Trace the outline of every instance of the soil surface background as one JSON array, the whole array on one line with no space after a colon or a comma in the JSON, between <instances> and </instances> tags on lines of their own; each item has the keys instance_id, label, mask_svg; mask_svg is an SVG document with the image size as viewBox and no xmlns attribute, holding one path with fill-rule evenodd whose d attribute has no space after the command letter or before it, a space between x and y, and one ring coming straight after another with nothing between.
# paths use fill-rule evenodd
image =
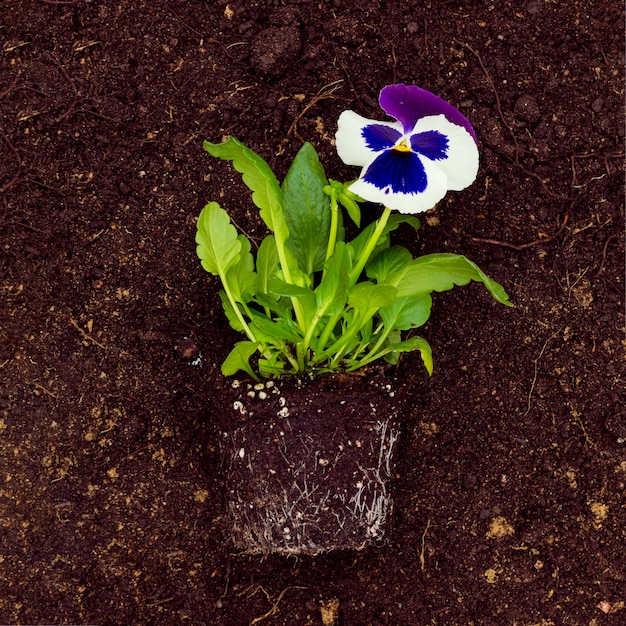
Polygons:
<instances>
[{"instance_id":1,"label":"soil surface background","mask_svg":"<svg viewBox=\"0 0 626 626\"><path fill-rule=\"evenodd\" d=\"M624 380L624 6L615 0L525 1L240 0L180 1L2 0L0 18L0 624L15 624L408 625L600 626L626 624L626 394ZM314 143L330 177L349 181L358 172L341 164L332 145L337 117L345 109L384 120L376 101L381 87L392 82L419 84L459 107L476 127L482 158L478 179L468 190L451 194L424 218L422 231L399 230L397 240L415 253L463 253L505 286L516 306L512 310L495 303L479 284L436 295L431 320L422 330L434 350L435 372L429 379L416 355L404 355L395 371L397 390L406 402L397 474L394 528L387 546L299 558L241 556L232 550L220 531L223 508L218 430L225 406L219 365L237 338L221 313L216 280L203 272L195 255L195 221L204 203L218 199L248 235L260 239L265 230L236 171L204 153L201 142L233 134L266 158L281 180L303 140Z\"/></svg>"}]
</instances>

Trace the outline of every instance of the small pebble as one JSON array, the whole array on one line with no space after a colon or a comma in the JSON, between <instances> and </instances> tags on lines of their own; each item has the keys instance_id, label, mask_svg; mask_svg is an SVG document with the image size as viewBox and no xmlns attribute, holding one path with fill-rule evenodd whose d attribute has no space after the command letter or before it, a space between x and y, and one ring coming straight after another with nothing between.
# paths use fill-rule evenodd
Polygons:
<instances>
[{"instance_id":1,"label":"small pebble","mask_svg":"<svg viewBox=\"0 0 626 626\"><path fill-rule=\"evenodd\" d=\"M340 608L340 602L338 598L333 598L326 601L322 601L320 607L320 611L322 622L324 626L335 626L339 618Z\"/></svg>"},{"instance_id":2,"label":"small pebble","mask_svg":"<svg viewBox=\"0 0 626 626\"><path fill-rule=\"evenodd\" d=\"M200 357L200 349L193 339L185 337L174 347L175 354L178 359L189 362L189 361L193 361Z\"/></svg>"},{"instance_id":3,"label":"small pebble","mask_svg":"<svg viewBox=\"0 0 626 626\"><path fill-rule=\"evenodd\" d=\"M474 489L477 485L477 478L473 475L466 475L463 479L463 487L467 489Z\"/></svg>"},{"instance_id":4,"label":"small pebble","mask_svg":"<svg viewBox=\"0 0 626 626\"><path fill-rule=\"evenodd\" d=\"M531 123L535 123L540 119L541 113L538 102L534 96L528 94L524 94L518 98L514 106L514 110L515 114L525 121Z\"/></svg>"},{"instance_id":5,"label":"small pebble","mask_svg":"<svg viewBox=\"0 0 626 626\"><path fill-rule=\"evenodd\" d=\"M361 94L361 98L363 102L369 106L374 109L377 108L378 105L376 101L368 95L366 94Z\"/></svg>"},{"instance_id":6,"label":"small pebble","mask_svg":"<svg viewBox=\"0 0 626 626\"><path fill-rule=\"evenodd\" d=\"M299 29L294 26L276 27L272 26L258 34L252 45L252 53L250 61L254 69L262 76L275 78L283 74L297 58L301 49L301 41Z\"/></svg>"},{"instance_id":7,"label":"small pebble","mask_svg":"<svg viewBox=\"0 0 626 626\"><path fill-rule=\"evenodd\" d=\"M531 0L527 5L527 9L528 13L532 15L536 14L540 11L545 7L545 0Z\"/></svg>"}]
</instances>

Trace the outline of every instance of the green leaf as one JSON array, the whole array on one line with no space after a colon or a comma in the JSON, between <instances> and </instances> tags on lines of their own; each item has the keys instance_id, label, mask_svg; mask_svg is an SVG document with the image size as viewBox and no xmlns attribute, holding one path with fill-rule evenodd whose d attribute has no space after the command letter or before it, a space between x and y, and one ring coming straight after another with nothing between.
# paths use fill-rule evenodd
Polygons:
<instances>
[{"instance_id":1,"label":"green leaf","mask_svg":"<svg viewBox=\"0 0 626 626\"><path fill-rule=\"evenodd\" d=\"M430 294L426 293L415 296L407 296L396 299L390 306L382 307L378 312L385 325L388 329L401 330L407 330L421 326L429 319L432 305L432 299Z\"/></svg>"},{"instance_id":2,"label":"green leaf","mask_svg":"<svg viewBox=\"0 0 626 626\"><path fill-rule=\"evenodd\" d=\"M432 351L428 342L420 336L415 336L400 342L391 344L388 349L389 351L398 353L419 350L421 354L422 360L429 375L432 375L433 367Z\"/></svg>"},{"instance_id":3,"label":"green leaf","mask_svg":"<svg viewBox=\"0 0 626 626\"><path fill-rule=\"evenodd\" d=\"M346 245L342 242L337 242L334 253L328 260L325 265L325 271L321 281L315 292L317 310L317 314L321 316L326 315L337 315L345 306L348 296L349 275L352 267L349 253Z\"/></svg>"},{"instance_id":4,"label":"green leaf","mask_svg":"<svg viewBox=\"0 0 626 626\"><path fill-rule=\"evenodd\" d=\"M288 283L285 281L275 277L269 280L269 293L279 295L279 296L294 297L298 298L308 296L312 294L311 290L305 287Z\"/></svg>"},{"instance_id":5,"label":"green leaf","mask_svg":"<svg viewBox=\"0 0 626 626\"><path fill-rule=\"evenodd\" d=\"M388 276L392 275L408 266L413 260L411 253L406 248L399 246L393 246L379 253L373 261L366 267L366 274L369 278L373 278L379 283L384 283Z\"/></svg>"},{"instance_id":6,"label":"green leaf","mask_svg":"<svg viewBox=\"0 0 626 626\"><path fill-rule=\"evenodd\" d=\"M364 360L356 359L347 359L349 366L347 371L354 371L367 364L382 358L387 362L394 365L398 362L400 353L419 350L421 354L422 360L429 374L432 375L433 367L432 352L430 346L426 340L418 336L415 336L402 341L400 335L400 331L393 331L387 339L387 345L380 351Z\"/></svg>"},{"instance_id":7,"label":"green leaf","mask_svg":"<svg viewBox=\"0 0 626 626\"><path fill-rule=\"evenodd\" d=\"M241 248L239 261L230 268L227 273L227 281L231 288L231 292L235 300L243 304L247 303L254 294L255 277L254 268L254 260L251 251L251 245L249 240L244 235L240 234L238 238L241 243Z\"/></svg>"},{"instance_id":8,"label":"green leaf","mask_svg":"<svg viewBox=\"0 0 626 626\"><path fill-rule=\"evenodd\" d=\"M253 300L258 304L281 317L288 317L293 311L293 307L289 298L282 298L276 299L268 294L256 293Z\"/></svg>"},{"instance_id":9,"label":"green leaf","mask_svg":"<svg viewBox=\"0 0 626 626\"><path fill-rule=\"evenodd\" d=\"M231 376L240 371L244 371L255 380L260 380L250 365L249 360L252 355L259 349L259 343L248 341L241 341L236 344L223 363L221 367L221 371L224 376Z\"/></svg>"},{"instance_id":10,"label":"green leaf","mask_svg":"<svg viewBox=\"0 0 626 626\"><path fill-rule=\"evenodd\" d=\"M235 330L239 332L245 332L245 328L241 322L241 318L237 314L234 308L236 305L231 302L226 294L224 290L220 290L219 294L226 317L229 322L230 326Z\"/></svg>"},{"instance_id":11,"label":"green leaf","mask_svg":"<svg viewBox=\"0 0 626 626\"><path fill-rule=\"evenodd\" d=\"M242 243L238 238L237 231L231 223L228 214L215 202L211 202L204 207L198 219L196 236L195 238L197 245L196 251L203 267L207 272L217 275L224 279L228 270L239 261Z\"/></svg>"},{"instance_id":12,"label":"green leaf","mask_svg":"<svg viewBox=\"0 0 626 626\"><path fill-rule=\"evenodd\" d=\"M302 273L295 260L286 245L289 236L289 232L283 210L283 201L281 189L269 165L258 155L233 137L229 139L221 144L215 144L205 141L203 145L210 154L219 158L232 161L233 165L242 175L244 183L253 191L252 197L254 202L259 208L261 217L269 229L274 232L277 251L285 282L303 285L304 283L298 273ZM296 300L294 304L294 310L300 326L304 328L306 323L300 302Z\"/></svg>"},{"instance_id":13,"label":"green leaf","mask_svg":"<svg viewBox=\"0 0 626 626\"><path fill-rule=\"evenodd\" d=\"M349 305L361 312L376 310L382 307L388 306L392 304L396 297L397 291L395 287L388 285L379 285L366 281L357 284L350 293L348 300Z\"/></svg>"},{"instance_id":14,"label":"green leaf","mask_svg":"<svg viewBox=\"0 0 626 626\"><path fill-rule=\"evenodd\" d=\"M211 273L219 275L224 289L225 298L222 298L225 310L229 319L233 325L232 315L238 318L236 326L241 328L251 342L256 340L245 321L236 301L244 303L244 294L253 283L253 278L245 276L247 268L250 272L254 268L250 264L249 243L243 236L239 237L226 212L214 201L205 206L198 219L196 238L198 255L204 268ZM245 241L246 253L242 255L242 247ZM232 273L230 268L235 268ZM246 298L251 294L246 293Z\"/></svg>"},{"instance_id":15,"label":"green leaf","mask_svg":"<svg viewBox=\"0 0 626 626\"><path fill-rule=\"evenodd\" d=\"M292 328L285 319L274 321L263 315L252 311L251 313L252 327L255 332L255 336L262 341L275 344L282 343L276 341L282 339L294 344L301 339L295 335ZM258 328L261 332L256 332Z\"/></svg>"},{"instance_id":16,"label":"green leaf","mask_svg":"<svg viewBox=\"0 0 626 626\"><path fill-rule=\"evenodd\" d=\"M277 295L292 298L294 312L296 305L300 305L301 318L298 318L298 324L303 332L308 328L315 313L315 293L309 288L289 283L278 278L272 278L269 282L270 295Z\"/></svg>"},{"instance_id":17,"label":"green leaf","mask_svg":"<svg viewBox=\"0 0 626 626\"><path fill-rule=\"evenodd\" d=\"M429 375L432 375L433 367L432 351L430 346L426 340L418 336L415 336L403 341L390 341L387 347L377 355L377 359L383 357L385 361L395 365L398 361L399 354L403 352L407 352L416 350L420 351L423 363Z\"/></svg>"},{"instance_id":18,"label":"green leaf","mask_svg":"<svg viewBox=\"0 0 626 626\"><path fill-rule=\"evenodd\" d=\"M488 277L477 265L462 255L441 253L422 256L414 260L403 269L399 270L387 277L386 283L398 287L398 297L411 296L435 291L439 292L452 289L456 285L465 285L472 280L483 283L496 300L508 306L513 306L502 286Z\"/></svg>"},{"instance_id":19,"label":"green leaf","mask_svg":"<svg viewBox=\"0 0 626 626\"><path fill-rule=\"evenodd\" d=\"M278 254L276 248L275 239L273 235L268 235L262 241L257 252L256 263L256 280L255 289L257 293L262 293L267 294L269 290L269 280L276 276L278 269Z\"/></svg>"},{"instance_id":20,"label":"green leaf","mask_svg":"<svg viewBox=\"0 0 626 626\"><path fill-rule=\"evenodd\" d=\"M383 357L386 362L390 364L395 365L399 362L400 352L388 351L390 348L387 349L384 354ZM400 330L393 330L387 338L387 345L388 347L401 342L402 341L401 332Z\"/></svg>"},{"instance_id":21,"label":"green leaf","mask_svg":"<svg viewBox=\"0 0 626 626\"><path fill-rule=\"evenodd\" d=\"M415 230L419 230L421 227L421 223L419 219L413 215L407 214L394 213L390 217L388 226L388 230L392 231L398 228L401 224L405 223L411 225Z\"/></svg>"},{"instance_id":22,"label":"green leaf","mask_svg":"<svg viewBox=\"0 0 626 626\"><path fill-rule=\"evenodd\" d=\"M270 230L274 232L280 242L285 242L289 235L282 208L282 194L279 183L270 167L260 156L233 137L229 137L226 141L220 144L215 144L205 141L202 145L208 153L223 160L232 161L233 167L242 174L242 178L244 182L252 192L252 200L260 210L261 217Z\"/></svg>"},{"instance_id":23,"label":"green leaf","mask_svg":"<svg viewBox=\"0 0 626 626\"><path fill-rule=\"evenodd\" d=\"M313 146L309 143L305 143L296 156L282 185L283 209L289 233L287 244L296 258L301 269L309 275L322 269L326 254L331 222L330 199L324 192L324 188L328 183L323 167Z\"/></svg>"},{"instance_id":24,"label":"green leaf","mask_svg":"<svg viewBox=\"0 0 626 626\"><path fill-rule=\"evenodd\" d=\"M360 343L364 345L368 344L372 338L373 328L373 317L368 317L365 322L361 327L359 331L359 335Z\"/></svg>"}]
</instances>

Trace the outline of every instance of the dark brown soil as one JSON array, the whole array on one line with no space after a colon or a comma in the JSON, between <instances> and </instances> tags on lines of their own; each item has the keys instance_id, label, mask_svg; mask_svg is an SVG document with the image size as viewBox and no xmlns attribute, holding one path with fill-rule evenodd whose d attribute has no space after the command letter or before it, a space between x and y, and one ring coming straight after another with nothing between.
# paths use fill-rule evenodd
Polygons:
<instances>
[{"instance_id":1,"label":"dark brown soil","mask_svg":"<svg viewBox=\"0 0 626 626\"><path fill-rule=\"evenodd\" d=\"M0 473L0 624L109 624L313 625L584 626L626 624L626 429L624 372L623 5L613 0L554 2L299 0L168 1L4 0L0 7ZM219 199L249 236L265 232L235 172L204 154L200 143L233 134L266 157L281 179L303 139L315 144L330 177L347 180L357 172L340 164L331 143L337 117L346 108L380 119L376 98L382 85L401 81L426 87L459 107L475 125L483 161L475 186L443 201L418 234L400 230L398 239L414 251L464 253L507 288L517 308L500 307L477 285L438 295L425 335L435 350L435 373L429 380L416 354L404 357L395 374L409 401L401 434L394 528L388 547L302 558L237 556L220 535L223 506L218 431L224 407L218 366L237 337L221 315L216 281L203 272L194 251L195 218L206 201Z\"/></svg>"}]
</instances>

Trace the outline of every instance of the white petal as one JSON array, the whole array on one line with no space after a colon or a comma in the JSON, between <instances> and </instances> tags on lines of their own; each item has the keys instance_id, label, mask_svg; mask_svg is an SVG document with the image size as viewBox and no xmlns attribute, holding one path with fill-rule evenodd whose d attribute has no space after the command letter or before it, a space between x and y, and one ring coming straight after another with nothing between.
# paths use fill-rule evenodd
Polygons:
<instances>
[{"instance_id":1,"label":"white petal","mask_svg":"<svg viewBox=\"0 0 626 626\"><path fill-rule=\"evenodd\" d=\"M335 136L337 153L343 162L349 165L364 166L371 162L376 153L367 146L362 133L364 127L374 124L391 127L402 132L402 128L401 124L381 121L376 121L365 118L349 110L341 113L338 122L338 129Z\"/></svg>"},{"instance_id":2,"label":"white petal","mask_svg":"<svg viewBox=\"0 0 626 626\"><path fill-rule=\"evenodd\" d=\"M446 159L431 161L448 176L448 189L458 191L466 188L475 180L479 165L479 155L477 145L468 131L461 126L449 122L444 115L439 115L421 118L416 124L412 134L434 130L441 132L448 138L449 144ZM428 159L420 155L424 164L429 163Z\"/></svg>"}]
</instances>

